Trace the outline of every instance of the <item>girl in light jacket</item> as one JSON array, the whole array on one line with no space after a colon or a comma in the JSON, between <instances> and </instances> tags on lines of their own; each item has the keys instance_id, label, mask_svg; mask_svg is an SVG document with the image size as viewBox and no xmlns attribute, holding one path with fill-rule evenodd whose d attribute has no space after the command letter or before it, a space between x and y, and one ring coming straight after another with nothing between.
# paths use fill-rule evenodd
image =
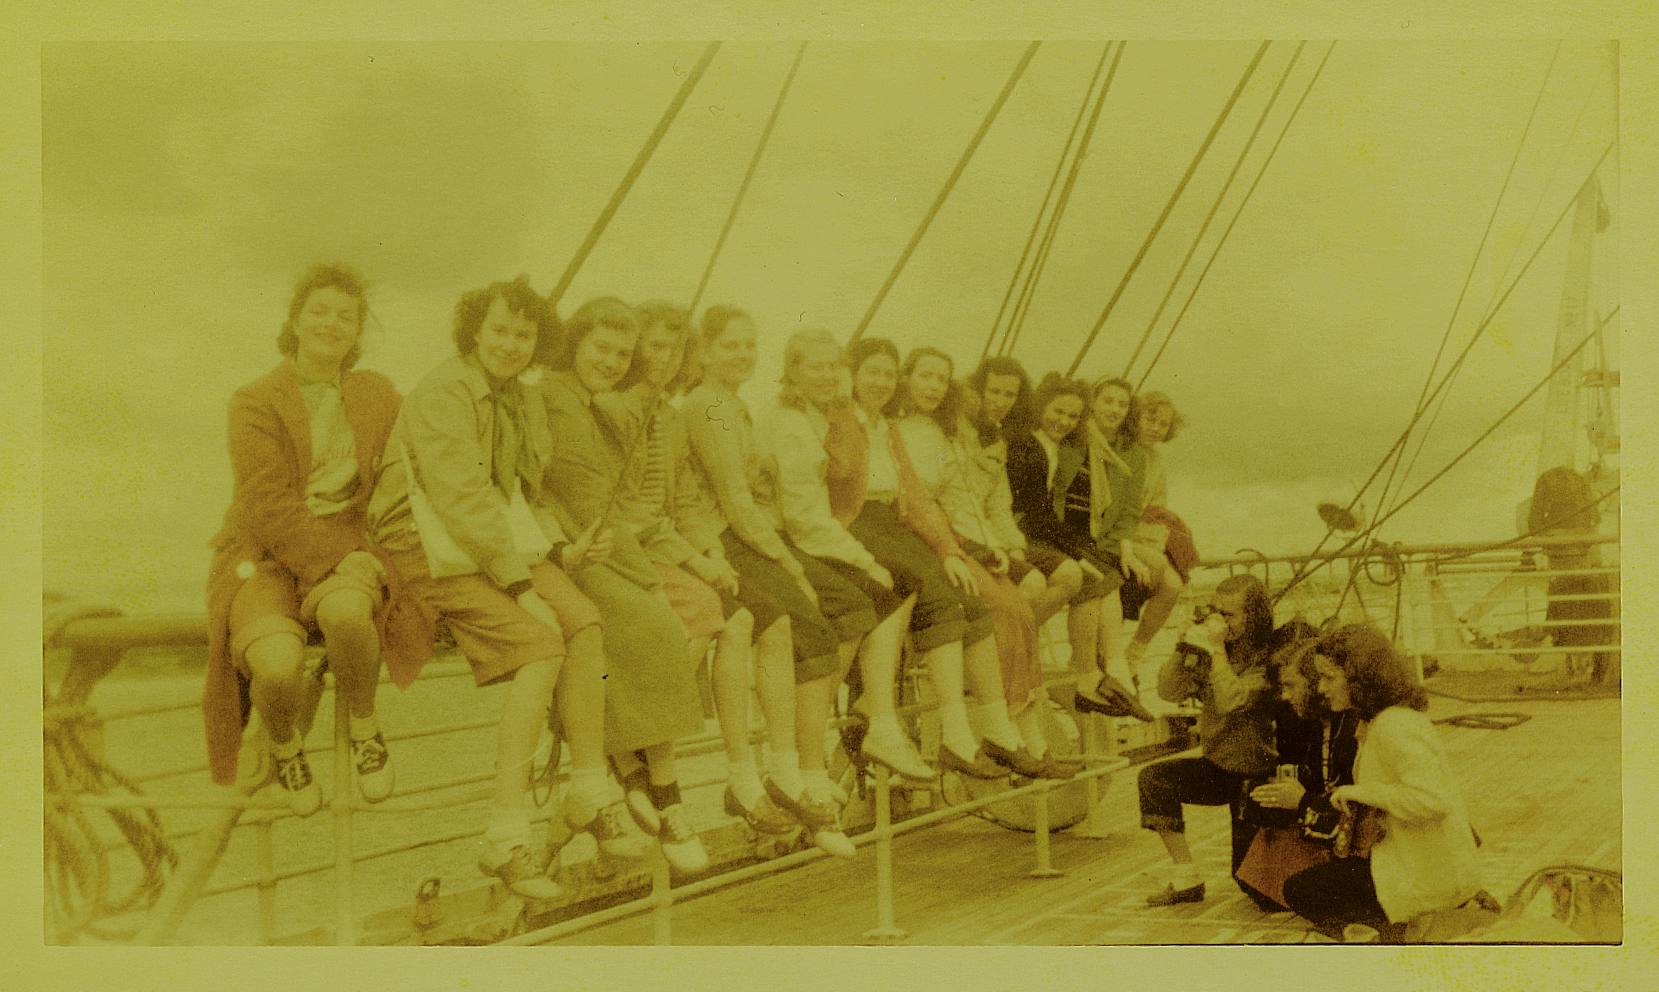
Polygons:
<instances>
[{"instance_id":1,"label":"girl in light jacket","mask_svg":"<svg viewBox=\"0 0 1659 992\"><path fill-rule=\"evenodd\" d=\"M1349 710L1361 721L1352 783L1333 790L1329 799L1340 811L1380 810L1382 835L1366 857L1345 857L1303 871L1284 882L1285 901L1295 911L1329 931L1354 923L1373 926L1387 939L1420 913L1456 908L1481 892L1475 840L1464 800L1449 767L1435 727L1426 715L1427 695L1402 656L1381 632L1366 624L1352 624L1326 635L1315 648L1320 690L1333 713Z\"/></svg>"},{"instance_id":2,"label":"girl in light jacket","mask_svg":"<svg viewBox=\"0 0 1659 992\"><path fill-rule=\"evenodd\" d=\"M775 488L774 465L759 457L753 423L739 390L754 374L757 332L747 313L728 306L713 306L702 315L696 361L699 379L684 399L681 410L693 455L692 470L716 500L719 527L706 553L720 556L735 573L740 597L759 597L782 608L787 613L793 654L794 740L771 733L766 788L769 797L807 827L817 845L836 856L851 857L856 851L839 826L840 800L827 772L826 735L836 693L862 643L879 622L871 600L832 569L790 548L775 526L770 500Z\"/></svg>"},{"instance_id":3,"label":"girl in light jacket","mask_svg":"<svg viewBox=\"0 0 1659 992\"><path fill-rule=\"evenodd\" d=\"M985 513L985 495L972 490L969 439L972 430L960 413L960 391L953 381L954 365L949 356L931 346L914 349L906 359L894 404L903 418L898 423L902 441L923 488L939 503L959 544L966 552L980 592L992 612L1007 712L1014 721L1028 762L1021 772L1036 777L1069 778L1076 770L1055 761L1048 753L1036 702L1043 697L1041 664L1038 657L1036 617L1010 572L1019 565L999 548L966 538L968 531L987 539L991 528ZM1026 578L1041 574L1025 565Z\"/></svg>"},{"instance_id":4,"label":"girl in light jacket","mask_svg":"<svg viewBox=\"0 0 1659 992\"><path fill-rule=\"evenodd\" d=\"M757 500L771 507L774 524L798 559L825 613L834 615L842 636L843 672L853 659L847 648L865 627L862 617L871 621L856 650L863 691L856 708L868 724L856 743L844 736L851 760L878 762L905 779L928 781L936 772L921 760L899 721L895 700L897 666L915 602L914 591L896 589L895 578L832 512L829 487L831 456L826 444L832 428L823 410L845 403L839 381L845 370L840 344L825 330L798 331L786 342L782 386L775 406L755 425L763 488L770 490ZM861 618L856 625L839 618Z\"/></svg>"},{"instance_id":5,"label":"girl in light jacket","mask_svg":"<svg viewBox=\"0 0 1659 992\"><path fill-rule=\"evenodd\" d=\"M531 842L530 774L535 751L555 696L572 768L561 811L570 828L590 832L607 853L636 857L643 852L637 836L624 833L620 794L606 778L602 746L605 673L598 612L566 574L605 554L607 538L590 529L575 538L542 505L545 415L521 377L540 343L555 334L551 312L523 277L465 293L455 308L455 355L429 372L406 399L377 477L368 512L376 543L388 557L401 584L393 612L421 630L418 652L388 652L388 667L395 684L408 686L430 653L437 622L442 620L481 685L507 684L496 749L494 786L480 867L522 897L549 900L561 894Z\"/></svg>"}]
</instances>

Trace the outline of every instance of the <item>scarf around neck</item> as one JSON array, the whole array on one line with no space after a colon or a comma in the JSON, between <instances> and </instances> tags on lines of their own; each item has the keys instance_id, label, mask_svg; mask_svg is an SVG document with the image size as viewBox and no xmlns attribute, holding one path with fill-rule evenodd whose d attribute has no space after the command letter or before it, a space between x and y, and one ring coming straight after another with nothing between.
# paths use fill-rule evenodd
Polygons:
<instances>
[{"instance_id":1,"label":"scarf around neck","mask_svg":"<svg viewBox=\"0 0 1659 992\"><path fill-rule=\"evenodd\" d=\"M1119 454L1112 443L1102 431L1092 416L1087 423L1087 456L1090 485L1090 535L1098 540L1106 530L1105 522L1108 510L1113 502L1110 470L1112 466L1125 475L1131 475L1133 470Z\"/></svg>"}]
</instances>

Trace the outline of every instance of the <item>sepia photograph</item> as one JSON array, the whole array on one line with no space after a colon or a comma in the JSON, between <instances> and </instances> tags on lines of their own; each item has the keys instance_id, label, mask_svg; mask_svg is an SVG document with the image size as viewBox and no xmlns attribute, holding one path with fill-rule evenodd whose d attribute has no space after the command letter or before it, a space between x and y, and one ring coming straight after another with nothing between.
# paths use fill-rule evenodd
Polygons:
<instances>
[{"instance_id":1,"label":"sepia photograph","mask_svg":"<svg viewBox=\"0 0 1659 992\"><path fill-rule=\"evenodd\" d=\"M922 947L1622 945L1626 937L1622 573L1621 281L1643 236L1625 217L1620 40L1610 37L1193 40L1061 36L1036 40L46 40L39 45L40 257L41 934L47 948Z\"/></svg>"}]
</instances>

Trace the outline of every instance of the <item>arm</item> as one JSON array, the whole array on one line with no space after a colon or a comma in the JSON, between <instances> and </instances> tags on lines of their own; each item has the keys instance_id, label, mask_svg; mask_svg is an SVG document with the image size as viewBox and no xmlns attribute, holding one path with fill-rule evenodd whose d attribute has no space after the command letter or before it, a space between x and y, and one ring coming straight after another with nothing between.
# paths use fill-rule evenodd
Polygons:
<instances>
[{"instance_id":1,"label":"arm","mask_svg":"<svg viewBox=\"0 0 1659 992\"><path fill-rule=\"evenodd\" d=\"M948 518L927 487L923 485L910 459L902 434L895 432L894 425L889 425L889 435L899 475L902 494L903 522L943 558L955 557L965 559L966 555L956 539Z\"/></svg>"},{"instance_id":2,"label":"arm","mask_svg":"<svg viewBox=\"0 0 1659 992\"><path fill-rule=\"evenodd\" d=\"M722 563L726 557L719 537L725 526L699 468L692 459L683 414L676 411L669 430L670 453L673 460L671 504L670 510L673 527L667 530L680 538L686 557L683 561L699 554Z\"/></svg>"},{"instance_id":3,"label":"arm","mask_svg":"<svg viewBox=\"0 0 1659 992\"><path fill-rule=\"evenodd\" d=\"M1013 512L1013 497L1007 471L994 471L993 476L993 486L986 498L985 509L989 539L1006 551L1024 550L1027 544L1026 539L1015 520Z\"/></svg>"},{"instance_id":4,"label":"arm","mask_svg":"<svg viewBox=\"0 0 1659 992\"><path fill-rule=\"evenodd\" d=\"M797 547L807 554L839 560L874 574L878 566L873 555L831 515L826 486L819 467L825 457L822 443L803 414L793 410L778 409L770 446L778 468L778 505L788 532Z\"/></svg>"},{"instance_id":5,"label":"arm","mask_svg":"<svg viewBox=\"0 0 1659 992\"><path fill-rule=\"evenodd\" d=\"M1175 652L1160 667L1158 675L1158 691L1160 698L1173 703L1177 703L1196 695L1203 685L1203 679L1196 670L1186 665L1182 654Z\"/></svg>"},{"instance_id":6,"label":"arm","mask_svg":"<svg viewBox=\"0 0 1659 992\"><path fill-rule=\"evenodd\" d=\"M1431 823L1446 817L1452 808L1455 791L1432 724L1422 713L1401 708L1390 708L1373 720L1366 745L1380 750L1381 765L1394 781L1361 783L1341 787L1333 792L1333 797L1377 807L1407 823Z\"/></svg>"},{"instance_id":7,"label":"arm","mask_svg":"<svg viewBox=\"0 0 1659 992\"><path fill-rule=\"evenodd\" d=\"M788 567L800 568L798 562L789 554L767 515L755 502L739 440L741 410L734 409L730 402L706 402L701 393L694 391L685 411L686 432L691 451L703 470L727 525L737 537L762 554Z\"/></svg>"},{"instance_id":8,"label":"arm","mask_svg":"<svg viewBox=\"0 0 1659 992\"><path fill-rule=\"evenodd\" d=\"M1265 673L1259 668L1249 669L1242 673L1235 673L1230 663L1226 661L1224 652L1214 653L1210 676L1214 707L1218 713L1224 714L1236 711L1245 707L1266 688Z\"/></svg>"},{"instance_id":9,"label":"arm","mask_svg":"<svg viewBox=\"0 0 1659 992\"><path fill-rule=\"evenodd\" d=\"M507 499L492 482L485 467L488 461L477 440L476 406L463 381L453 380L415 391L404 403L406 437L420 483L439 519L453 539L491 579L504 588L529 579L529 569L515 551L511 528L507 520Z\"/></svg>"},{"instance_id":10,"label":"arm","mask_svg":"<svg viewBox=\"0 0 1659 992\"><path fill-rule=\"evenodd\" d=\"M1099 540L1099 547L1118 554L1124 542L1132 541L1145 508L1147 466L1144 449L1136 449L1122 455L1133 471L1124 476L1120 469L1111 473L1114 486L1113 499L1116 516Z\"/></svg>"},{"instance_id":11,"label":"arm","mask_svg":"<svg viewBox=\"0 0 1659 992\"><path fill-rule=\"evenodd\" d=\"M350 552L367 546L364 536L337 517L317 518L304 504L304 479L293 479L289 471L291 460L284 451L291 442L275 409L244 389L234 395L229 408L229 443L236 499L244 508L243 524L251 538L300 579L307 582L319 581Z\"/></svg>"}]
</instances>

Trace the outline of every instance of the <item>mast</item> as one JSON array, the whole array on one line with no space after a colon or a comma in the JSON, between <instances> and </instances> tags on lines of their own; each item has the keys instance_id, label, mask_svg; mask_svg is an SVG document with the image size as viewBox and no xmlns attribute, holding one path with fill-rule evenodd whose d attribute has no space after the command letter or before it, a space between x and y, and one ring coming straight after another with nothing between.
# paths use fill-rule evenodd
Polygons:
<instances>
[{"instance_id":1,"label":"mast","mask_svg":"<svg viewBox=\"0 0 1659 992\"><path fill-rule=\"evenodd\" d=\"M1582 356L1571 356L1574 347L1585 338L1590 320L1600 324L1600 317L1591 313L1591 278L1595 235L1607 226L1607 215L1599 180L1593 175L1580 190L1576 203L1568 251L1565 281L1559 313L1552 365L1572 357L1555 375L1547 388L1544 419L1536 475L1561 465L1581 471L1589 467L1579 456L1581 391L1591 384L1584 378Z\"/></svg>"}]
</instances>

